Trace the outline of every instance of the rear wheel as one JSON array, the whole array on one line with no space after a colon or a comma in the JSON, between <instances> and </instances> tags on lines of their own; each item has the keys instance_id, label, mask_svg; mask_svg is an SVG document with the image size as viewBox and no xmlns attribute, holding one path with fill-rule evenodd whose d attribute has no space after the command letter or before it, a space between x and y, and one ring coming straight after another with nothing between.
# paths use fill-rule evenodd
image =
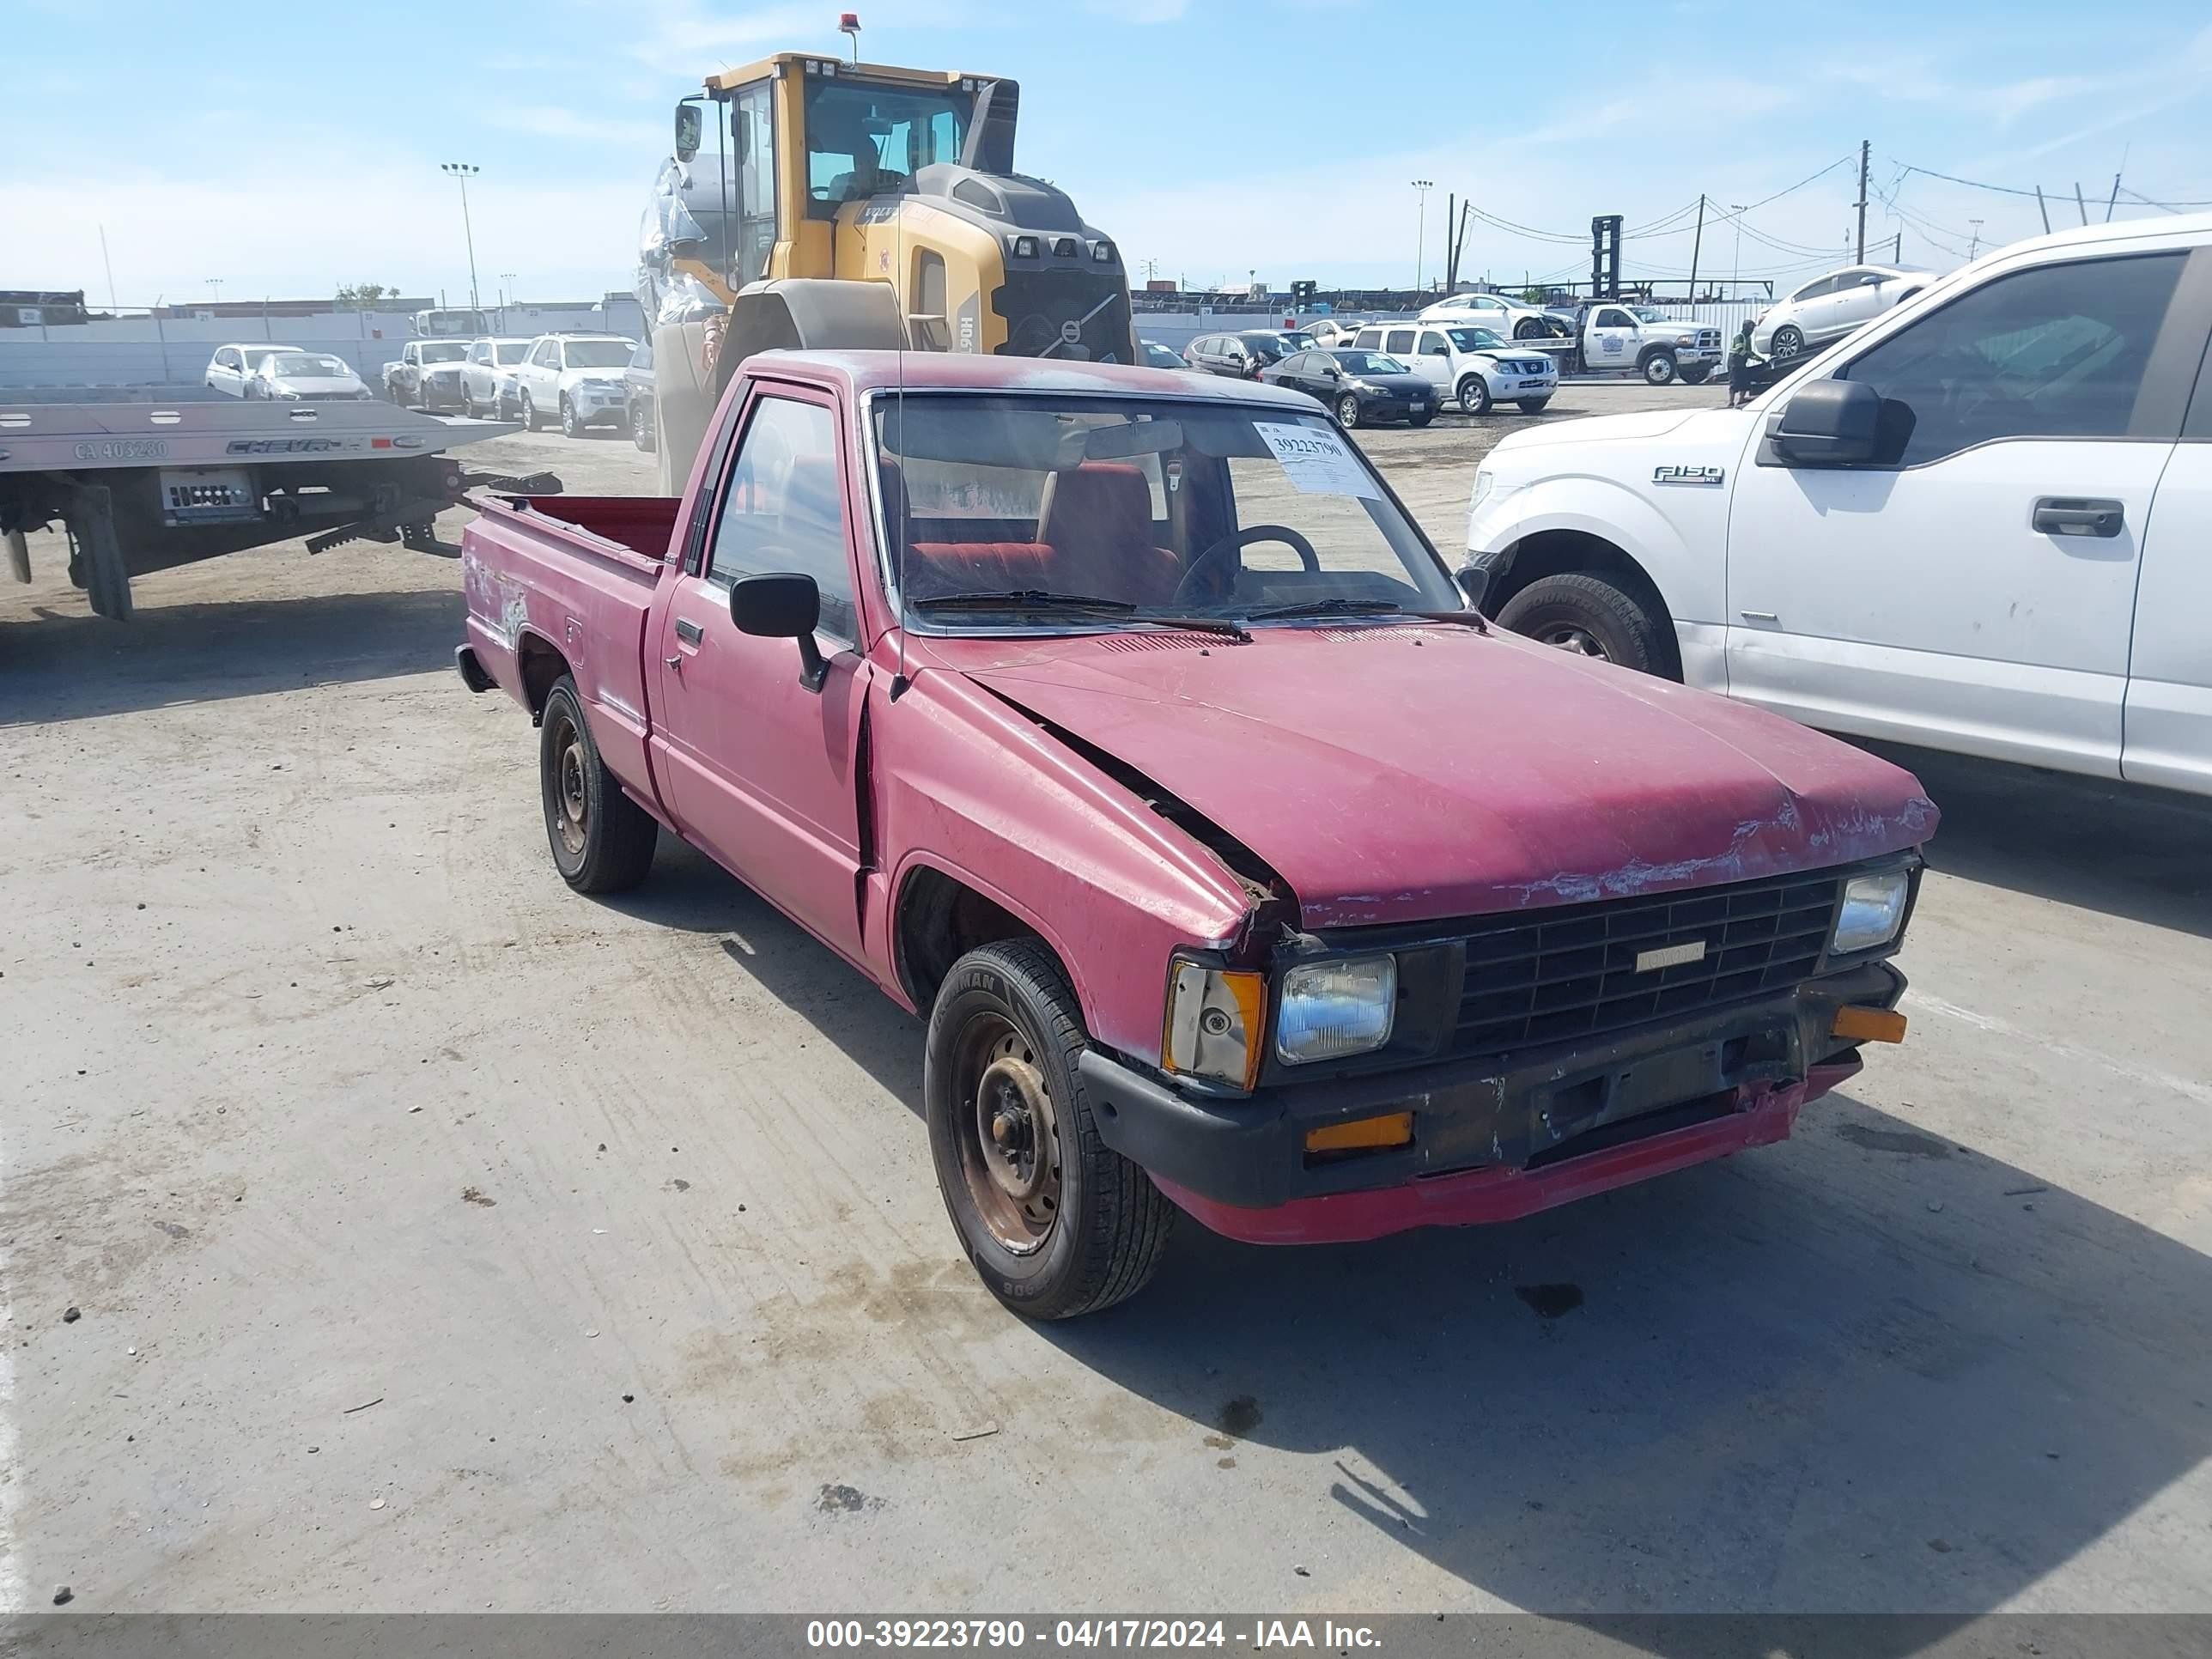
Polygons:
<instances>
[{"instance_id":1,"label":"rear wheel","mask_svg":"<svg viewBox=\"0 0 2212 1659\"><path fill-rule=\"evenodd\" d=\"M573 890L591 894L619 891L638 884L650 869L659 829L654 820L626 795L600 756L585 720L573 678L563 674L549 695L542 717L540 744L541 791L550 849L557 869Z\"/></svg>"},{"instance_id":2,"label":"rear wheel","mask_svg":"<svg viewBox=\"0 0 2212 1659\"><path fill-rule=\"evenodd\" d=\"M1540 578L1511 597L1499 610L1497 619L1502 626L1548 645L1644 672L1658 672L1666 659L1661 646L1658 623L1635 598L1601 577L1577 573Z\"/></svg>"},{"instance_id":3,"label":"rear wheel","mask_svg":"<svg viewBox=\"0 0 2212 1659\"><path fill-rule=\"evenodd\" d=\"M1479 374L1468 374L1457 384L1456 395L1461 411L1470 416L1488 415L1492 406L1492 396L1486 380Z\"/></svg>"},{"instance_id":4,"label":"rear wheel","mask_svg":"<svg viewBox=\"0 0 2212 1659\"><path fill-rule=\"evenodd\" d=\"M1335 411L1340 424L1347 429L1358 428L1361 420L1361 410L1358 398L1354 394L1346 393L1338 398L1335 406Z\"/></svg>"},{"instance_id":5,"label":"rear wheel","mask_svg":"<svg viewBox=\"0 0 2212 1659\"><path fill-rule=\"evenodd\" d=\"M1551 400L1547 398L1518 399L1517 406L1524 415L1534 416L1542 412Z\"/></svg>"},{"instance_id":6,"label":"rear wheel","mask_svg":"<svg viewBox=\"0 0 2212 1659\"><path fill-rule=\"evenodd\" d=\"M988 1288L1012 1310L1032 1319L1060 1319L1098 1310L1136 1293L1158 1271L1176 1212L1142 1170L1103 1145L1076 1066L1087 1041L1076 1001L1050 951L1036 940L1014 940L982 946L956 962L936 997L927 1036L924 1073L925 1113L939 1188L963 1249Z\"/></svg>"},{"instance_id":7,"label":"rear wheel","mask_svg":"<svg viewBox=\"0 0 2212 1659\"><path fill-rule=\"evenodd\" d=\"M1549 325L1541 319L1535 317L1522 317L1515 325L1513 338L1521 339L1535 339L1547 337L1552 334Z\"/></svg>"}]
</instances>

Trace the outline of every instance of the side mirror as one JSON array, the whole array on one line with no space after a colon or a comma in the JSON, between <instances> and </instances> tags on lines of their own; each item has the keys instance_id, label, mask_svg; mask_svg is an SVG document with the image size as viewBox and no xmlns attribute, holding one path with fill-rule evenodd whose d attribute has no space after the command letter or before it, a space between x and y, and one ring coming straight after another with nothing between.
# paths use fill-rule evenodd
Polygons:
<instances>
[{"instance_id":1,"label":"side mirror","mask_svg":"<svg viewBox=\"0 0 2212 1659\"><path fill-rule=\"evenodd\" d=\"M1863 463L1875 457L1883 400L1874 387L1863 382L1832 379L1814 381L1801 389L1771 419L1767 435L1777 454L1790 465L1816 466Z\"/></svg>"},{"instance_id":2,"label":"side mirror","mask_svg":"<svg viewBox=\"0 0 2212 1659\"><path fill-rule=\"evenodd\" d=\"M741 633L757 637L787 637L797 640L801 665L800 683L809 690L819 692L826 678L827 664L812 637L819 621L820 595L815 579L803 574L779 573L740 577L733 583L729 599L732 622Z\"/></svg>"},{"instance_id":3,"label":"side mirror","mask_svg":"<svg viewBox=\"0 0 2212 1659\"><path fill-rule=\"evenodd\" d=\"M680 102L676 106L674 123L674 152L678 160L687 163L696 156L701 146L703 129L702 115L699 106L688 102Z\"/></svg>"},{"instance_id":4,"label":"side mirror","mask_svg":"<svg viewBox=\"0 0 2212 1659\"><path fill-rule=\"evenodd\" d=\"M1462 567L1455 574L1455 579L1470 609L1480 611L1490 582L1490 573L1486 568L1473 564Z\"/></svg>"}]
</instances>

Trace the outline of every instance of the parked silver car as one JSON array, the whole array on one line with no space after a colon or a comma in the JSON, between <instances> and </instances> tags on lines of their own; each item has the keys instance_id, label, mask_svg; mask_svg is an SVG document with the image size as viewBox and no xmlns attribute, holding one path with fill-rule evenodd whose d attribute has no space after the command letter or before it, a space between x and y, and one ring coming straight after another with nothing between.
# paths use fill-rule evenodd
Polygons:
<instances>
[{"instance_id":1,"label":"parked silver car","mask_svg":"<svg viewBox=\"0 0 2212 1659\"><path fill-rule=\"evenodd\" d=\"M204 376L204 384L210 388L234 397L244 398L248 395L247 383L262 362L276 353L301 351L302 347L264 342L247 343L229 343L218 346L212 355Z\"/></svg>"}]
</instances>

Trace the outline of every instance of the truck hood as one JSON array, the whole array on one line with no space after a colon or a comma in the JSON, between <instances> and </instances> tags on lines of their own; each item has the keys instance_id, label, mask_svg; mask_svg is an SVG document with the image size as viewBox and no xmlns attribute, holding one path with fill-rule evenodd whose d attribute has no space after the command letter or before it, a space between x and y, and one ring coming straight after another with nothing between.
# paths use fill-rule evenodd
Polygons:
<instances>
[{"instance_id":1,"label":"truck hood","mask_svg":"<svg viewBox=\"0 0 2212 1659\"><path fill-rule=\"evenodd\" d=\"M1705 410L1688 409L1578 418L1522 428L1498 442L1486 462L1496 468L1498 462L1528 455L1531 451L1565 444L1657 439L1674 432Z\"/></svg>"},{"instance_id":2,"label":"truck hood","mask_svg":"<svg viewBox=\"0 0 2212 1659\"><path fill-rule=\"evenodd\" d=\"M1133 768L1248 847L1287 883L1308 927L1421 921L1734 882L1869 858L1917 845L1934 830L1937 812L1911 774L1848 745L1754 708L1508 636L1445 623L1256 629L1249 645L1193 635L1132 632L1046 640L929 639L927 652L1035 719Z\"/></svg>"}]
</instances>

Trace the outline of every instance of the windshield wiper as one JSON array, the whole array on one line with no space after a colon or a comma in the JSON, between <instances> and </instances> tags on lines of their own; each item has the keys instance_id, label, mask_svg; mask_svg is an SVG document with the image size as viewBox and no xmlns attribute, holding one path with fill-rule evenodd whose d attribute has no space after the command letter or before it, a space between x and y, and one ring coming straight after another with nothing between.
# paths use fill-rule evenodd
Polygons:
<instances>
[{"instance_id":1,"label":"windshield wiper","mask_svg":"<svg viewBox=\"0 0 2212 1659\"><path fill-rule=\"evenodd\" d=\"M912 608L917 611L1006 608L1065 611L1111 617L1152 625L1210 634L1245 641L1250 635L1235 622L1224 619L1142 611L1134 603L1113 599L1039 589L1013 589L968 593L938 595L913 601Z\"/></svg>"},{"instance_id":2,"label":"windshield wiper","mask_svg":"<svg viewBox=\"0 0 2212 1659\"><path fill-rule=\"evenodd\" d=\"M1474 611L1414 611L1390 600L1338 596L1265 607L1248 612L1247 620L1270 620L1333 615L1399 616L1425 621L1468 625L1487 633L1487 623Z\"/></svg>"}]
</instances>

